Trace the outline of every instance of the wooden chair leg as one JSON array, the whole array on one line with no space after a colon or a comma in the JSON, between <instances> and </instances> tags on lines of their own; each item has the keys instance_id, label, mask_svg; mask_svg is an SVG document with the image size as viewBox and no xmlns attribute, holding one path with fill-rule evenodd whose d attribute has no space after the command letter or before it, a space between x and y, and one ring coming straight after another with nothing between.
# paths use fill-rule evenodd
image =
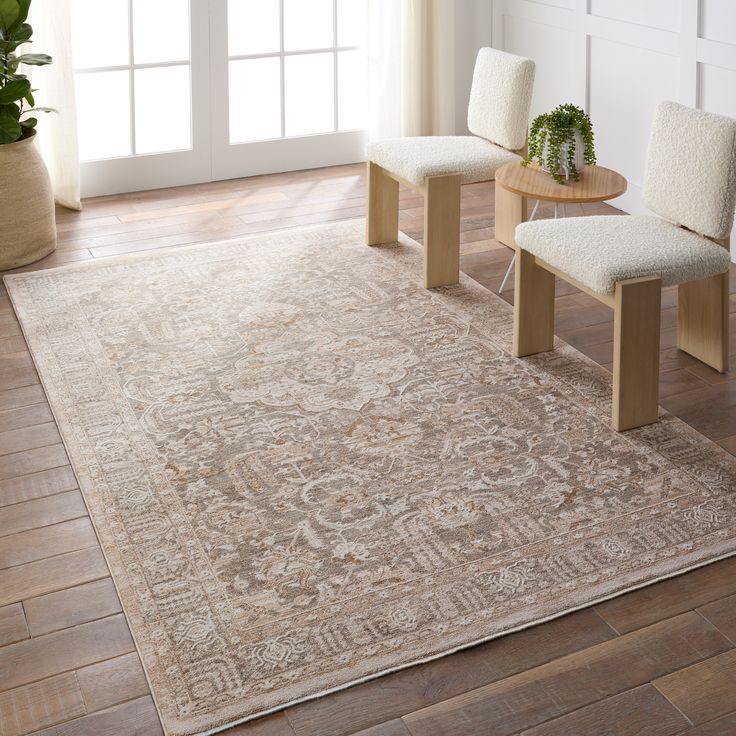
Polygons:
<instances>
[{"instance_id":1,"label":"wooden chair leg","mask_svg":"<svg viewBox=\"0 0 736 736\"><path fill-rule=\"evenodd\" d=\"M614 366L612 424L618 432L656 422L658 418L658 400L661 280L657 278L638 278L617 283L615 292L614 337Z\"/></svg>"},{"instance_id":2,"label":"wooden chair leg","mask_svg":"<svg viewBox=\"0 0 736 736\"><path fill-rule=\"evenodd\" d=\"M515 276L515 290L513 353L517 358L552 350L554 338L555 278L553 274L537 264L534 256L520 248L517 252Z\"/></svg>"},{"instance_id":3,"label":"wooden chair leg","mask_svg":"<svg viewBox=\"0 0 736 736\"><path fill-rule=\"evenodd\" d=\"M459 281L460 199L461 175L449 175L427 178L425 189L425 224L424 235L425 239L424 274L425 288L430 288L455 284Z\"/></svg>"},{"instance_id":4,"label":"wooden chair leg","mask_svg":"<svg viewBox=\"0 0 736 736\"><path fill-rule=\"evenodd\" d=\"M677 344L680 349L692 355L722 373L728 371L729 341L729 274L725 273L710 278L679 285Z\"/></svg>"},{"instance_id":5,"label":"wooden chair leg","mask_svg":"<svg viewBox=\"0 0 736 736\"><path fill-rule=\"evenodd\" d=\"M366 244L371 245L377 245L396 242L398 238L399 226L399 184L381 167L374 163L369 161L367 165L368 181L367 221Z\"/></svg>"},{"instance_id":6,"label":"wooden chair leg","mask_svg":"<svg viewBox=\"0 0 736 736\"><path fill-rule=\"evenodd\" d=\"M518 247L515 240L515 227L528 219L527 206L527 198L508 191L496 181L495 186L494 206L495 210L495 239L505 245L514 249Z\"/></svg>"}]
</instances>

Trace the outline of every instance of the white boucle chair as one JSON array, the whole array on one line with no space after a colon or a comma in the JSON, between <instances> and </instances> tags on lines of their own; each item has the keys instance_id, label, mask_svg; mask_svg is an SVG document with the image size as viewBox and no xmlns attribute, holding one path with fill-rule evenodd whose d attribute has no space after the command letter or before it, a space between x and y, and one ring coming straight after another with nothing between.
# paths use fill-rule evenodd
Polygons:
<instances>
[{"instance_id":1,"label":"white boucle chair","mask_svg":"<svg viewBox=\"0 0 736 736\"><path fill-rule=\"evenodd\" d=\"M728 367L729 236L733 225L736 200L736 120L696 110L671 102L662 102L655 111L643 189L644 204L658 216L606 216L534 221L517 225L515 238L519 248L516 274L514 356L522 357L553 349L555 274L614 309L614 372L612 418L615 429L622 431L657 421L661 287L679 284L678 347L723 373Z\"/></svg>"},{"instance_id":2,"label":"white boucle chair","mask_svg":"<svg viewBox=\"0 0 736 736\"><path fill-rule=\"evenodd\" d=\"M424 284L426 288L455 284L459 279L460 185L492 180L498 168L509 161L520 161L524 152L535 67L532 60L484 47L479 51L474 72L468 112L468 127L473 136L425 136L383 140L370 143L368 147L368 184L367 245L375 245L396 242L398 238L398 218L399 182L419 192L425 197L425 257Z\"/></svg>"}]
</instances>

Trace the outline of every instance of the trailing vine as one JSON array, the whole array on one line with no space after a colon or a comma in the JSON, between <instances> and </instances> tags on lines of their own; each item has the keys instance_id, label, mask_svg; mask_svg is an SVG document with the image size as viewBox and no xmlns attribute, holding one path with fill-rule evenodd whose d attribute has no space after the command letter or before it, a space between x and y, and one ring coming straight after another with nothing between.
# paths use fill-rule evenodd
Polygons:
<instances>
[{"instance_id":1,"label":"trailing vine","mask_svg":"<svg viewBox=\"0 0 736 736\"><path fill-rule=\"evenodd\" d=\"M575 130L579 131L584 144L584 161L586 165L595 165L596 161L592 124L589 116L581 109L571 104L562 104L550 112L539 115L533 121L529 131L528 154L522 165L526 166L530 163L536 162L547 170L558 183L564 183L564 178L560 171L563 145L567 144L565 165L574 180L579 180L579 173L575 165L576 144Z\"/></svg>"}]
</instances>

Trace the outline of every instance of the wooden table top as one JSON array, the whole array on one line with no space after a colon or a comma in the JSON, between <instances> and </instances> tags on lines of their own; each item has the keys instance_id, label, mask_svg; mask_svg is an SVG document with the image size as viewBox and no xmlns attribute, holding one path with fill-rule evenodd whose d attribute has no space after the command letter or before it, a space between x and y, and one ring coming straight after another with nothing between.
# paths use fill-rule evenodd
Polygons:
<instances>
[{"instance_id":1,"label":"wooden table top","mask_svg":"<svg viewBox=\"0 0 736 736\"><path fill-rule=\"evenodd\" d=\"M534 199L563 203L587 203L608 200L622 195L627 190L627 180L617 172L600 166L585 166L580 172L580 181L570 180L564 184L559 184L545 171L532 163L526 167L517 162L511 162L496 170L495 179L503 188L516 194Z\"/></svg>"}]
</instances>

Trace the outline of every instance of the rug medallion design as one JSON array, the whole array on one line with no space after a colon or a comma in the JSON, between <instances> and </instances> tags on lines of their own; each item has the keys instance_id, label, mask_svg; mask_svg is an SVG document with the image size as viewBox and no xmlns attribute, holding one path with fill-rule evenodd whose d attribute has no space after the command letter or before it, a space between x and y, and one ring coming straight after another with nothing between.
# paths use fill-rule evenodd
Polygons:
<instances>
[{"instance_id":1,"label":"rug medallion design","mask_svg":"<svg viewBox=\"0 0 736 736\"><path fill-rule=\"evenodd\" d=\"M522 361L510 357L511 308L467 277L458 286L430 291L422 289L420 246L405 238L395 247L364 247L362 222L349 222L5 277L106 556L168 734L203 733L550 618L733 553L736 548L736 459L668 414L656 425L618 435L609 427L611 376L562 342L555 352Z\"/></svg>"}]
</instances>

